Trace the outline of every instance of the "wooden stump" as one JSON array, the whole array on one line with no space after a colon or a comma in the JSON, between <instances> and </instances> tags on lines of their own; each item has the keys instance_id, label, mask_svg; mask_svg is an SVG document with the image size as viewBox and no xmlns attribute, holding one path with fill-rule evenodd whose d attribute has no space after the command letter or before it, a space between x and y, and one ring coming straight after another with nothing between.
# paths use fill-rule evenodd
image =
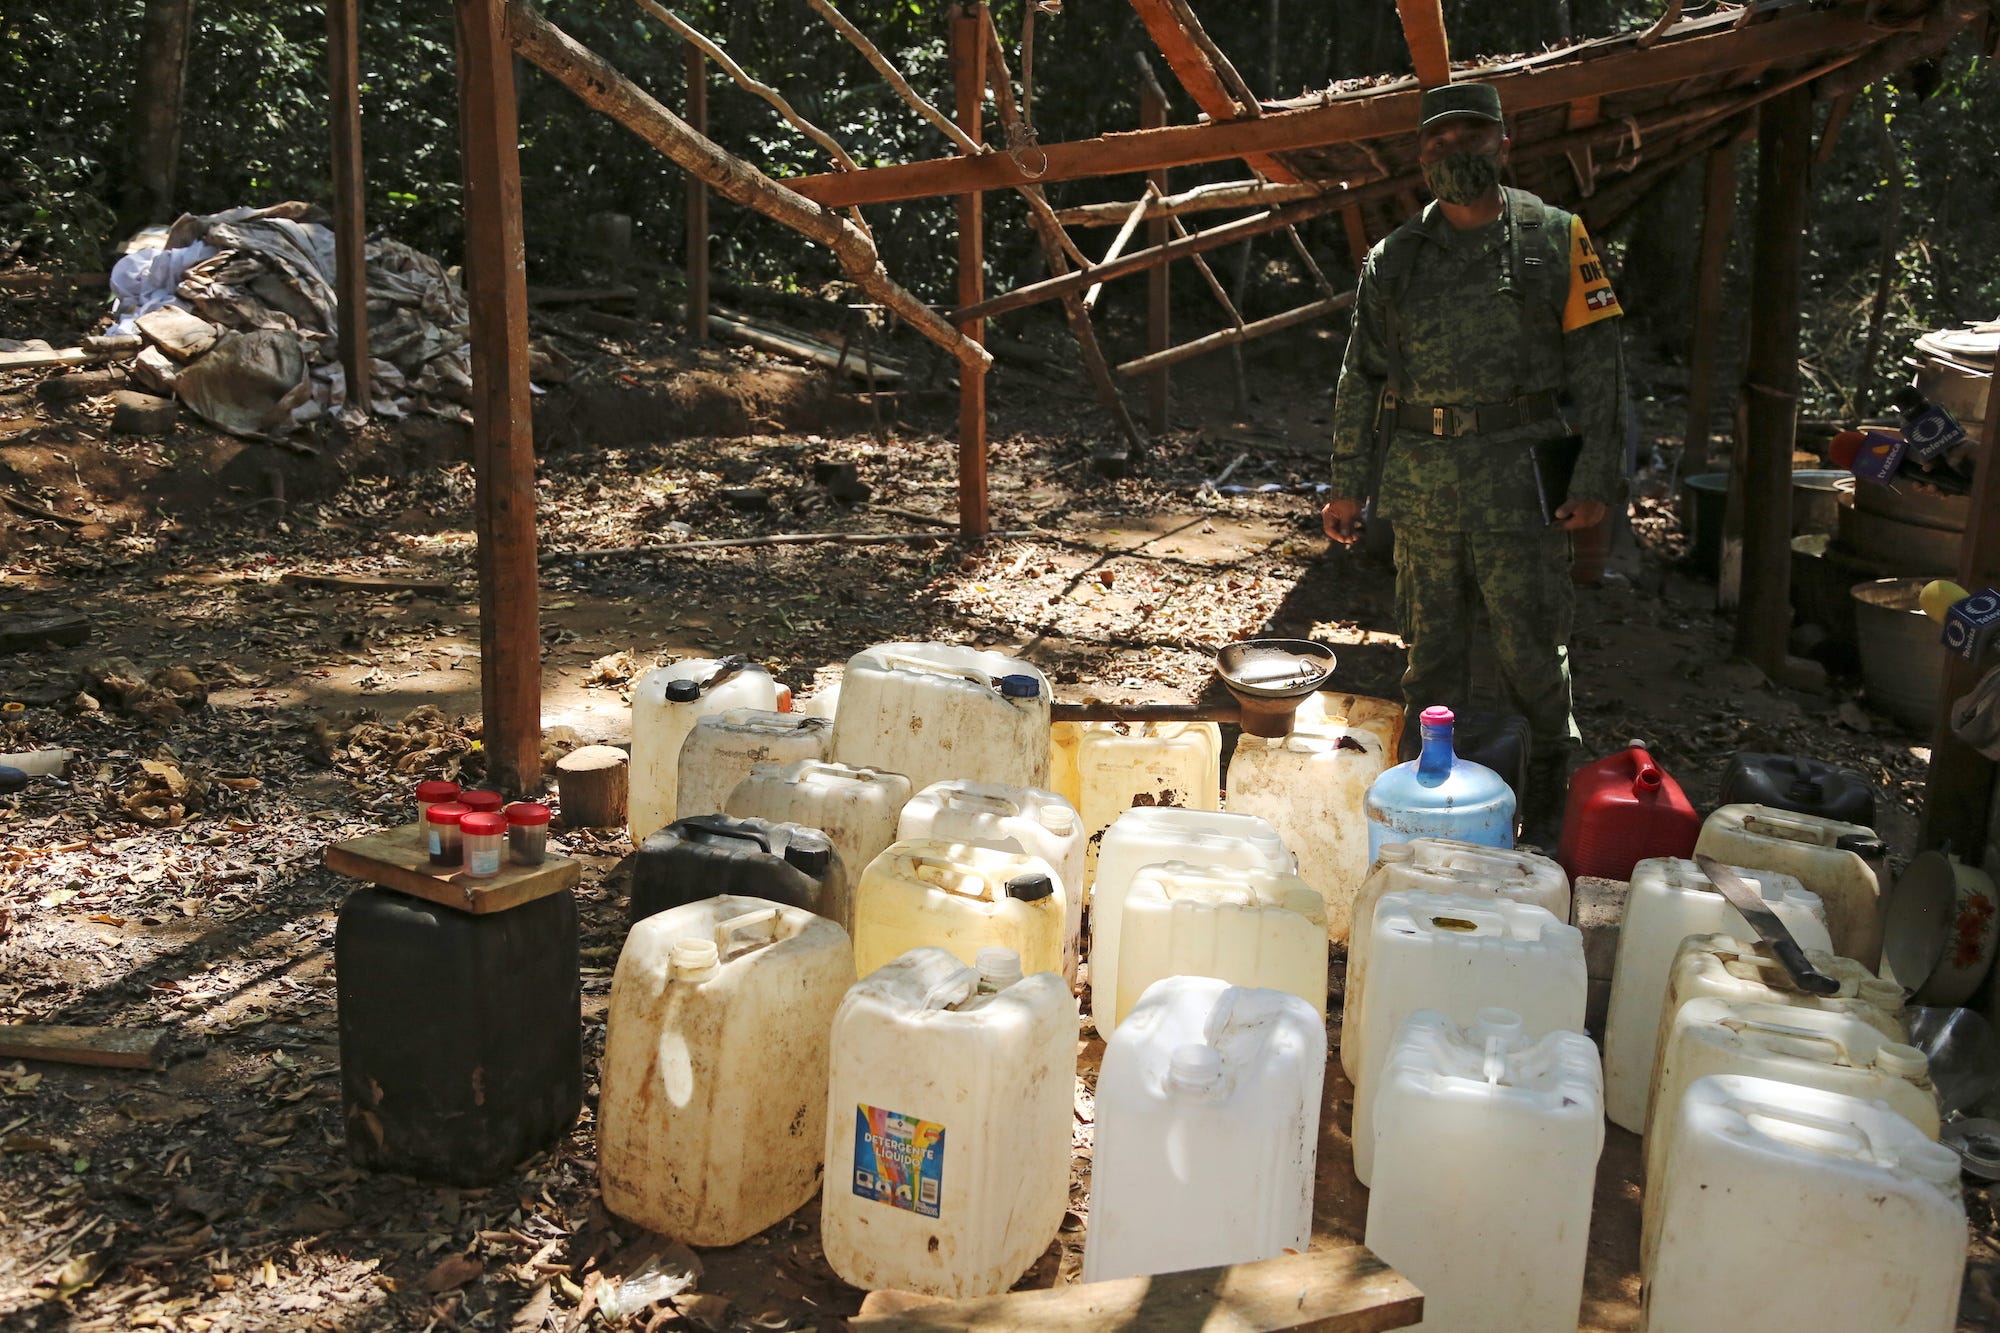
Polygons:
<instances>
[{"instance_id":1,"label":"wooden stump","mask_svg":"<svg viewBox=\"0 0 2000 1333\"><path fill-rule=\"evenodd\" d=\"M626 821L629 790L629 756L620 748L599 745L583 747L563 757L557 764L559 799L564 825L573 828L621 827Z\"/></svg>"}]
</instances>

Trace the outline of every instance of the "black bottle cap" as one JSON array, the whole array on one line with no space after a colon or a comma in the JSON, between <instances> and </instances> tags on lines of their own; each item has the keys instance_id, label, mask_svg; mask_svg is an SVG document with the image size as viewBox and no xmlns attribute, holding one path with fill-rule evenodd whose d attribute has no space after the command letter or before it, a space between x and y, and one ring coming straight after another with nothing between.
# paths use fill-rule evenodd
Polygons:
<instances>
[{"instance_id":1,"label":"black bottle cap","mask_svg":"<svg viewBox=\"0 0 2000 1333\"><path fill-rule=\"evenodd\" d=\"M694 702L701 698L701 686L693 680L681 678L669 681L664 692L666 701L680 703Z\"/></svg>"},{"instance_id":2,"label":"black bottle cap","mask_svg":"<svg viewBox=\"0 0 2000 1333\"><path fill-rule=\"evenodd\" d=\"M792 833L784 849L784 860L793 867L814 878L823 878L830 868L833 857L833 846L828 836L818 830L800 829Z\"/></svg>"},{"instance_id":3,"label":"black bottle cap","mask_svg":"<svg viewBox=\"0 0 2000 1333\"><path fill-rule=\"evenodd\" d=\"M1015 877L1006 883L1005 889L1008 896L1021 901L1038 901L1053 895L1054 887L1051 876L1038 872L1032 872Z\"/></svg>"},{"instance_id":4,"label":"black bottle cap","mask_svg":"<svg viewBox=\"0 0 2000 1333\"><path fill-rule=\"evenodd\" d=\"M1014 674L1001 677L999 681L1000 692L1003 697L1029 699L1038 697L1040 693L1040 682L1035 676L1024 674Z\"/></svg>"}]
</instances>

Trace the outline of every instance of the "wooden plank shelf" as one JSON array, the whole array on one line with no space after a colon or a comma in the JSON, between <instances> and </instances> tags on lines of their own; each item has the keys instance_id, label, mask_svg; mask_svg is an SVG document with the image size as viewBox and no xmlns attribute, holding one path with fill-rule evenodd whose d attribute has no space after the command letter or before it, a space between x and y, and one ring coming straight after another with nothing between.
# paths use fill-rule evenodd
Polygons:
<instances>
[{"instance_id":1,"label":"wooden plank shelf","mask_svg":"<svg viewBox=\"0 0 2000 1333\"><path fill-rule=\"evenodd\" d=\"M412 824L403 828L328 845L323 864L336 872L476 915L498 912L574 887L581 879L581 864L572 858L551 855L539 866L526 866L504 861L497 875L481 879L470 878L461 870L447 871L431 864L420 826Z\"/></svg>"}]
</instances>

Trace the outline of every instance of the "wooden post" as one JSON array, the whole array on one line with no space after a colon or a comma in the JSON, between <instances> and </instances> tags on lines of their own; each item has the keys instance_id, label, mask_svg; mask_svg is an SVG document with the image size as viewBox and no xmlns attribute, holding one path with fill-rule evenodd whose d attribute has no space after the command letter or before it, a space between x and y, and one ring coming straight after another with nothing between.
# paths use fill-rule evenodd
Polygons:
<instances>
[{"instance_id":1,"label":"wooden post","mask_svg":"<svg viewBox=\"0 0 2000 1333\"><path fill-rule=\"evenodd\" d=\"M1761 109L1755 244L1750 302L1752 321L1744 387L1748 447L1745 467L1732 473L1731 488L1741 487L1744 513L1740 604L1737 613L1735 651L1775 680L1784 678L1790 625L1791 457L1794 445L1798 386L1799 279L1809 217L1809 167L1813 150L1811 89L1804 86L1768 101Z\"/></svg>"},{"instance_id":2,"label":"wooden post","mask_svg":"<svg viewBox=\"0 0 2000 1333\"><path fill-rule=\"evenodd\" d=\"M1147 354L1164 352L1171 344L1170 289L1170 266L1160 265L1149 272L1148 291ZM1163 365L1147 377L1147 410L1150 429L1157 435L1167 429L1171 395L1170 371ZM1167 105L1164 91L1148 66L1140 90L1140 128L1144 129L1161 128L1167 123ZM1169 239L1169 221L1164 215L1147 223L1147 244L1157 247ZM1159 167L1148 174L1148 180L1161 198L1168 193L1168 169Z\"/></svg>"},{"instance_id":3,"label":"wooden post","mask_svg":"<svg viewBox=\"0 0 2000 1333\"><path fill-rule=\"evenodd\" d=\"M540 661L534 477L528 362L528 315L513 51L508 41L504 0L455 0L460 127L465 185L465 271L470 318L472 446L476 482L475 513L480 594L482 703L489 785L518 795L540 789Z\"/></svg>"},{"instance_id":4,"label":"wooden post","mask_svg":"<svg viewBox=\"0 0 2000 1333\"><path fill-rule=\"evenodd\" d=\"M629 798L629 758L626 751L613 746L585 746L563 757L556 764L561 809L564 825L569 828L598 828L621 827L627 823Z\"/></svg>"},{"instance_id":5,"label":"wooden post","mask_svg":"<svg viewBox=\"0 0 2000 1333\"><path fill-rule=\"evenodd\" d=\"M690 337L697 342L707 340L710 297L708 188L704 181L690 173L686 177L687 187L686 210L687 326ZM706 60L699 48L689 42L684 49L687 89L687 122L696 133L707 136Z\"/></svg>"},{"instance_id":6,"label":"wooden post","mask_svg":"<svg viewBox=\"0 0 2000 1333\"><path fill-rule=\"evenodd\" d=\"M335 244L335 285L338 304L338 350L344 373L346 398L366 412L371 402L365 247L366 222L359 89L359 0L327 0L331 146Z\"/></svg>"},{"instance_id":7,"label":"wooden post","mask_svg":"<svg viewBox=\"0 0 2000 1333\"><path fill-rule=\"evenodd\" d=\"M1717 335L1721 312L1722 285L1735 204L1734 144L1711 150L1705 164L1703 217L1695 281L1695 296L1689 358L1688 410L1682 467L1684 473L1705 469L1712 430Z\"/></svg>"},{"instance_id":8,"label":"wooden post","mask_svg":"<svg viewBox=\"0 0 2000 1333\"><path fill-rule=\"evenodd\" d=\"M1922 828L1922 845L1928 849L1949 842L1953 851L1970 863L1984 860L1995 775L1994 764L1954 734L1949 723L1953 708L1994 664L1991 658L1970 661L1947 655L1934 734ZM1958 582L1973 593L2000 585L2000 466L1993 461L1996 444L2000 437L2000 374L1989 379L1986 417L1969 502L1970 520L1962 543Z\"/></svg>"},{"instance_id":9,"label":"wooden post","mask_svg":"<svg viewBox=\"0 0 2000 1333\"><path fill-rule=\"evenodd\" d=\"M139 62L134 85L134 118L131 139L131 169L121 221L125 230L147 223L169 224L175 216L186 73L191 36L193 0L146 0L140 33Z\"/></svg>"},{"instance_id":10,"label":"wooden post","mask_svg":"<svg viewBox=\"0 0 2000 1333\"><path fill-rule=\"evenodd\" d=\"M983 368L961 362L959 413L959 509L961 530L968 538L983 539L991 529L987 490L986 411L986 376ZM959 4L951 20L951 52L956 98L956 121L972 140L981 140L986 64L986 18L983 4L975 2ZM977 305L983 298L983 195L976 191L955 197L958 232L958 296L960 308ZM967 340L984 345L984 319L961 321L959 330Z\"/></svg>"}]
</instances>

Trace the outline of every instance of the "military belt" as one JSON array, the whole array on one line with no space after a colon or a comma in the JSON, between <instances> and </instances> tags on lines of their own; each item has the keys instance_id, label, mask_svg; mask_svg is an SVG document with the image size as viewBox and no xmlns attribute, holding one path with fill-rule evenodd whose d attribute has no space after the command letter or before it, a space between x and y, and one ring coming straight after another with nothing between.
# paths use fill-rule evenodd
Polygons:
<instances>
[{"instance_id":1,"label":"military belt","mask_svg":"<svg viewBox=\"0 0 2000 1333\"><path fill-rule=\"evenodd\" d=\"M1394 408L1397 427L1423 434L1449 437L1491 433L1555 418L1559 415L1556 394L1545 391L1523 395L1504 403L1473 405L1425 405L1399 402Z\"/></svg>"}]
</instances>

